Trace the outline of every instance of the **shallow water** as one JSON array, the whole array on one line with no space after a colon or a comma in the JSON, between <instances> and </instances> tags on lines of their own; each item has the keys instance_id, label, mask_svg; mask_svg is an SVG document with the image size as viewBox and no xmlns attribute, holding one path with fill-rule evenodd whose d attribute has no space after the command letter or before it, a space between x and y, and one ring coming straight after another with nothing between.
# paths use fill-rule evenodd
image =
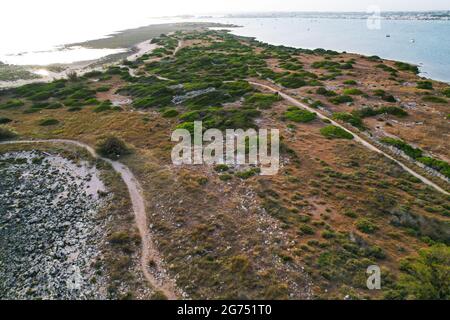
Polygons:
<instances>
[{"instance_id":1,"label":"shallow water","mask_svg":"<svg viewBox=\"0 0 450 320\"><path fill-rule=\"evenodd\" d=\"M19 54L12 54L4 56L1 61L8 64L21 65L35 65L44 66L52 64L68 64L81 61L90 61L99 59L108 55L125 52L125 49L92 49L80 47L72 47L70 48L58 48L51 50L34 52L30 52Z\"/></svg>"}]
</instances>

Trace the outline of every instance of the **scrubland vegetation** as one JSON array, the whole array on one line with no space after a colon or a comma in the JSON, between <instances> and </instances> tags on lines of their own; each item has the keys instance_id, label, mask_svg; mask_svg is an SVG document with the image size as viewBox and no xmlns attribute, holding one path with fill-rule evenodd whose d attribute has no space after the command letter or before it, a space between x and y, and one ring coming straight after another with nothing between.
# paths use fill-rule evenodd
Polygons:
<instances>
[{"instance_id":1,"label":"scrubland vegetation","mask_svg":"<svg viewBox=\"0 0 450 320\"><path fill-rule=\"evenodd\" d=\"M417 121L415 108L404 108L400 102L423 101L435 108L444 108L449 89L437 83L423 84L416 76L416 67L400 63L383 61L378 57L363 58L322 49L308 50L274 46L216 31L194 32L154 38L160 49L133 62L80 76L70 81L60 80L45 84L34 84L0 92L0 122L12 128L0 127L0 139L11 139L12 129L25 138L70 138L96 145L99 154L112 159L121 158L132 170L142 185L152 223L150 227L169 273L176 277L178 286L191 298L251 298L268 299L315 298L395 299L448 298L448 282L442 275L448 269L449 221L449 198L427 187L386 159L359 146L348 131L317 120L317 114L286 104L277 94L257 91L248 81L273 82L284 87L320 112L329 112L330 117L371 134L374 122L393 123L381 118ZM298 129L282 131L282 168L277 176L260 176L258 167L236 168L230 165L173 167L170 161L170 132L176 128L193 129L193 122L202 119L204 128L235 129L257 128L262 120L274 127ZM128 229L122 230L117 225L108 235L108 243L115 249L108 259L113 271L111 291L119 291L121 279L129 278L132 262L126 252L135 250L137 236ZM386 138L380 142L400 150L413 159L449 177L450 171L447 163L400 139ZM374 73L418 83L409 88L411 95L367 82L358 67L363 62L373 67ZM376 264L382 266L383 290L379 292L370 291L365 287L367 267ZM114 94L128 98L132 101L120 107L113 106ZM126 212L126 205L117 194L114 199ZM189 43L173 55L180 40Z\"/></svg>"}]
</instances>

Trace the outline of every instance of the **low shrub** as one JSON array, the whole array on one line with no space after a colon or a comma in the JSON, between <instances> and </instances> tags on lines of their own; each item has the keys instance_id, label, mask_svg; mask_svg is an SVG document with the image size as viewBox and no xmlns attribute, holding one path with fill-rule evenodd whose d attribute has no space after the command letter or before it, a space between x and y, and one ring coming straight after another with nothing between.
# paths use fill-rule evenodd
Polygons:
<instances>
[{"instance_id":1,"label":"low shrub","mask_svg":"<svg viewBox=\"0 0 450 320\"><path fill-rule=\"evenodd\" d=\"M399 117L403 117L408 116L408 114L404 109L397 107L393 106L389 106L387 107L383 107L375 109L371 107L366 107L359 110L352 111L352 115L356 117L364 118L371 117L383 114L387 114L394 115Z\"/></svg>"},{"instance_id":2,"label":"low shrub","mask_svg":"<svg viewBox=\"0 0 450 320\"><path fill-rule=\"evenodd\" d=\"M111 102L112 101L107 100L102 102L101 101L100 105L99 105L93 109L93 112L98 113L102 112L109 111L113 110L113 106Z\"/></svg>"},{"instance_id":3,"label":"low shrub","mask_svg":"<svg viewBox=\"0 0 450 320\"><path fill-rule=\"evenodd\" d=\"M289 120L299 123L307 123L312 121L316 119L317 115L317 114L304 110L297 108L293 107L295 108L291 108L286 112L284 113L284 117Z\"/></svg>"},{"instance_id":4,"label":"low shrub","mask_svg":"<svg viewBox=\"0 0 450 320\"><path fill-rule=\"evenodd\" d=\"M254 108L264 109L268 109L276 102L281 100L281 98L276 94L270 94L256 93L254 94L246 97L244 103L245 106L250 106Z\"/></svg>"},{"instance_id":5,"label":"low shrub","mask_svg":"<svg viewBox=\"0 0 450 320\"><path fill-rule=\"evenodd\" d=\"M224 164L219 164L215 166L214 169L217 172L225 172L229 170L230 169L228 165Z\"/></svg>"},{"instance_id":6,"label":"low shrub","mask_svg":"<svg viewBox=\"0 0 450 320\"><path fill-rule=\"evenodd\" d=\"M397 70L382 63L381 63L376 66L376 67L385 71L391 73L391 75L397 75Z\"/></svg>"},{"instance_id":7,"label":"low shrub","mask_svg":"<svg viewBox=\"0 0 450 320\"><path fill-rule=\"evenodd\" d=\"M124 142L120 139L114 136L108 136L102 140L98 143L96 149L99 154L104 157L112 159L118 159L123 156L131 153L131 151Z\"/></svg>"},{"instance_id":8,"label":"low shrub","mask_svg":"<svg viewBox=\"0 0 450 320\"><path fill-rule=\"evenodd\" d=\"M284 77L276 81L279 83L279 84L287 88L296 89L307 85L307 83L304 77L300 75L296 74L291 74L289 75Z\"/></svg>"},{"instance_id":9,"label":"low shrub","mask_svg":"<svg viewBox=\"0 0 450 320\"><path fill-rule=\"evenodd\" d=\"M12 122L12 120L8 118L4 117L0 117L0 125L2 124L6 124Z\"/></svg>"},{"instance_id":10,"label":"low shrub","mask_svg":"<svg viewBox=\"0 0 450 320\"><path fill-rule=\"evenodd\" d=\"M48 119L43 119L39 121L39 125L42 126L51 126L59 124L59 121L56 119L50 118L46 118Z\"/></svg>"},{"instance_id":11,"label":"low shrub","mask_svg":"<svg viewBox=\"0 0 450 320\"><path fill-rule=\"evenodd\" d=\"M357 85L357 82L354 80L347 80L343 82L345 85Z\"/></svg>"},{"instance_id":12,"label":"low shrub","mask_svg":"<svg viewBox=\"0 0 450 320\"><path fill-rule=\"evenodd\" d=\"M17 135L17 134L12 128L2 125L4 126L0 126L0 140L6 140L15 138Z\"/></svg>"},{"instance_id":13,"label":"low shrub","mask_svg":"<svg viewBox=\"0 0 450 320\"><path fill-rule=\"evenodd\" d=\"M179 115L179 112L175 109L170 109L168 110L167 110L162 113L162 117L167 118L173 118Z\"/></svg>"},{"instance_id":14,"label":"low shrub","mask_svg":"<svg viewBox=\"0 0 450 320\"><path fill-rule=\"evenodd\" d=\"M351 88L349 89L345 89L343 92L344 95L361 95L364 93L360 90L355 88Z\"/></svg>"},{"instance_id":15,"label":"low shrub","mask_svg":"<svg viewBox=\"0 0 450 320\"><path fill-rule=\"evenodd\" d=\"M367 234L371 234L375 232L378 228L373 222L365 218L359 218L355 223L356 228L360 231Z\"/></svg>"},{"instance_id":16,"label":"low shrub","mask_svg":"<svg viewBox=\"0 0 450 320\"><path fill-rule=\"evenodd\" d=\"M258 168L253 168L245 171L239 172L236 173L236 176L244 180L248 179L260 173L260 169Z\"/></svg>"},{"instance_id":17,"label":"low shrub","mask_svg":"<svg viewBox=\"0 0 450 320\"><path fill-rule=\"evenodd\" d=\"M365 58L369 61L376 62L380 62L382 59L378 56L375 55L371 56Z\"/></svg>"},{"instance_id":18,"label":"low shrub","mask_svg":"<svg viewBox=\"0 0 450 320\"><path fill-rule=\"evenodd\" d=\"M102 87L98 87L96 90L96 92L106 92L110 90L112 88L109 86L100 86Z\"/></svg>"},{"instance_id":19,"label":"low shrub","mask_svg":"<svg viewBox=\"0 0 450 320\"><path fill-rule=\"evenodd\" d=\"M321 129L320 132L322 135L330 139L346 139L350 140L354 138L352 134L339 127L333 125L329 125Z\"/></svg>"},{"instance_id":20,"label":"low shrub","mask_svg":"<svg viewBox=\"0 0 450 320\"><path fill-rule=\"evenodd\" d=\"M302 224L299 228L301 234L304 235L313 235L315 234L315 230L310 226L305 224Z\"/></svg>"},{"instance_id":21,"label":"low shrub","mask_svg":"<svg viewBox=\"0 0 450 320\"><path fill-rule=\"evenodd\" d=\"M362 120L361 117L360 117L356 115L344 112L333 113L333 119L335 120L339 120L348 123L357 128L362 129L364 128L364 125Z\"/></svg>"},{"instance_id":22,"label":"low shrub","mask_svg":"<svg viewBox=\"0 0 450 320\"><path fill-rule=\"evenodd\" d=\"M420 89L429 90L433 90L433 83L430 81L421 81L417 82L417 88Z\"/></svg>"},{"instance_id":23,"label":"low shrub","mask_svg":"<svg viewBox=\"0 0 450 320\"><path fill-rule=\"evenodd\" d=\"M20 107L24 105L24 102L22 100L16 99L12 99L14 100L10 100L5 103L1 105L0 104L0 109L8 109L13 108Z\"/></svg>"},{"instance_id":24,"label":"low shrub","mask_svg":"<svg viewBox=\"0 0 450 320\"><path fill-rule=\"evenodd\" d=\"M448 178L450 178L450 164L442 160L435 159L430 157L421 157L416 160L427 166L436 170Z\"/></svg>"},{"instance_id":25,"label":"low shrub","mask_svg":"<svg viewBox=\"0 0 450 320\"><path fill-rule=\"evenodd\" d=\"M402 62L395 62L395 66L398 70L411 72L415 74L417 74L420 72L418 67L417 66Z\"/></svg>"},{"instance_id":26,"label":"low shrub","mask_svg":"<svg viewBox=\"0 0 450 320\"><path fill-rule=\"evenodd\" d=\"M443 104L447 104L448 102L447 100L441 97L433 96L426 96L422 98L423 101L432 103Z\"/></svg>"},{"instance_id":27,"label":"low shrub","mask_svg":"<svg viewBox=\"0 0 450 320\"><path fill-rule=\"evenodd\" d=\"M387 292L387 299L424 300L446 300L450 299L450 279L449 275L450 255L450 247L444 244L439 244L428 248L421 249L418 256L415 255L401 261L400 266L401 273L397 282L394 290Z\"/></svg>"},{"instance_id":28,"label":"low shrub","mask_svg":"<svg viewBox=\"0 0 450 320\"><path fill-rule=\"evenodd\" d=\"M330 102L337 105L340 104L345 103L349 103L354 101L353 98L347 95L342 95L334 97L328 100L330 101Z\"/></svg>"},{"instance_id":29,"label":"low shrub","mask_svg":"<svg viewBox=\"0 0 450 320\"><path fill-rule=\"evenodd\" d=\"M421 149L412 147L412 146L401 140L388 137L387 137L380 140L381 142L392 146L402 151L409 156L414 159L417 159L423 156L423 152Z\"/></svg>"},{"instance_id":30,"label":"low shrub","mask_svg":"<svg viewBox=\"0 0 450 320\"><path fill-rule=\"evenodd\" d=\"M450 98L450 87L445 89L444 89L442 93L443 95L449 98Z\"/></svg>"},{"instance_id":31,"label":"low shrub","mask_svg":"<svg viewBox=\"0 0 450 320\"><path fill-rule=\"evenodd\" d=\"M321 87L316 90L316 92L317 94L329 97L332 97L337 96L337 93L333 91L329 90L323 87Z\"/></svg>"}]
</instances>

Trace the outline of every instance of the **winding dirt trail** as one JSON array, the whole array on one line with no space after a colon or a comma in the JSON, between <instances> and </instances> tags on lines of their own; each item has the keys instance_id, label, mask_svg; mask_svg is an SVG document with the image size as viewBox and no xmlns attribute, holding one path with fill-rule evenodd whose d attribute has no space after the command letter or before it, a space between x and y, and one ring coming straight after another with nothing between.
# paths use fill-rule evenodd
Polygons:
<instances>
[{"instance_id":1,"label":"winding dirt trail","mask_svg":"<svg viewBox=\"0 0 450 320\"><path fill-rule=\"evenodd\" d=\"M336 126L341 128L354 136L354 140L358 142L370 150L378 153L383 155L389 159L393 161L406 171L415 177L421 180L425 184L446 195L449 195L449 193L439 186L425 177L416 172L398 160L397 160L385 152L370 143L357 134L349 130L335 121L317 111L317 109L312 108L289 95L283 92L279 89L274 88L268 85L256 82L249 81L250 84L259 87L266 89L279 94L282 98L295 106L303 108L309 111L317 114L320 119L326 119L332 124Z\"/></svg>"},{"instance_id":2,"label":"winding dirt trail","mask_svg":"<svg viewBox=\"0 0 450 320\"><path fill-rule=\"evenodd\" d=\"M170 300L177 300L177 291L175 283L166 273L162 267L162 260L158 251L154 245L150 234L148 230L147 218L143 193L139 183L129 168L121 163L99 156L92 147L79 141L62 139L50 139L48 140L29 140L7 141L0 142L0 144L14 144L37 143L58 143L75 145L88 151L94 158L103 160L111 165L116 172L120 174L128 189L136 222L142 242L141 268L146 279L155 290L159 290ZM151 260L153 263L153 272L150 272L149 265Z\"/></svg>"}]
</instances>

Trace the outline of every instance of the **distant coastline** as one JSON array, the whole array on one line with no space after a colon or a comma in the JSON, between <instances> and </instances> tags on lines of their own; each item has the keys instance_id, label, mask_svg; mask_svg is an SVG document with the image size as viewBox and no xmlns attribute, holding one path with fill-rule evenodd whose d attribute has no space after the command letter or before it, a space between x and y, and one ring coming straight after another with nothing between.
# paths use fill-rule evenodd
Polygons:
<instances>
[{"instance_id":1,"label":"distant coastline","mask_svg":"<svg viewBox=\"0 0 450 320\"><path fill-rule=\"evenodd\" d=\"M34 82L48 82L54 79L65 78L69 72L76 72L80 74L100 69L104 67L118 62L137 52L136 46L141 43L163 34L167 34L178 31L186 31L199 30L211 27L236 27L235 25L231 25L209 22L183 22L181 23L164 23L124 30L109 35L104 38L77 43L67 44L56 50L73 50L73 48L83 48L97 50L103 50L118 51L115 53L106 55L96 59L75 61L71 63L57 63L46 65L15 65L0 63L0 88L4 88L15 87Z\"/></svg>"},{"instance_id":2,"label":"distant coastline","mask_svg":"<svg viewBox=\"0 0 450 320\"><path fill-rule=\"evenodd\" d=\"M377 55L385 59L406 62L420 66L422 76L444 82L450 82L450 68L447 55L450 38L450 11L432 11L428 12L382 12L383 29L379 31L367 31L364 20L370 15L362 12L277 12L234 14L218 16L184 16L159 18L160 23L119 31L98 39L62 45L62 50L71 50L77 47L85 48L89 50L113 50L120 51L113 54L107 54L97 59L76 61L65 64L58 63L45 66L23 65L0 65L0 88L22 83L21 79L31 82L47 80L41 76L49 71L50 76L55 77L54 69L79 70L81 64L83 70L87 67L96 68L119 61L133 53L133 47L137 44L157 36L181 30L189 31L198 28L222 27L231 29L233 34L250 37L272 44L309 49L321 48L370 56ZM180 23L164 23L176 20ZM439 29L433 30L434 24ZM421 30L424 26L429 29ZM237 25L243 28L236 29Z\"/></svg>"},{"instance_id":3,"label":"distant coastline","mask_svg":"<svg viewBox=\"0 0 450 320\"><path fill-rule=\"evenodd\" d=\"M366 19L372 15L372 13L360 12L265 12L263 13L231 14L225 15L224 18L296 18L294 17L305 18L350 19ZM386 20L431 20L435 21L440 20L450 20L450 10L446 11L426 11L418 12L410 11L412 12L384 11L381 12L381 17Z\"/></svg>"}]
</instances>

